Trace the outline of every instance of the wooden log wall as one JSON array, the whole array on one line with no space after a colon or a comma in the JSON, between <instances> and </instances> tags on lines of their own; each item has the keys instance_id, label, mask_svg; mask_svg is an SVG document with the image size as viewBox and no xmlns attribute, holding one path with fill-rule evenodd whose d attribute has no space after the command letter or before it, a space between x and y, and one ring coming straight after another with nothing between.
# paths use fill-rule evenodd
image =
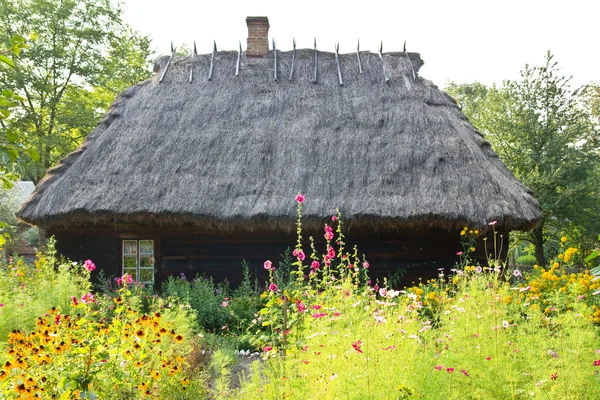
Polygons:
<instances>
[{"instance_id":1,"label":"wooden log wall","mask_svg":"<svg viewBox=\"0 0 600 400\"><path fill-rule=\"evenodd\" d=\"M280 255L288 248L294 248L296 241L295 235L272 232L209 232L190 229L149 229L145 227L131 227L121 230L100 227L49 231L57 238L57 252L72 260L81 261L91 258L106 275L117 276L121 274L122 251L121 247L123 238L155 239L156 289L170 275L179 276L182 272L190 281L197 275L211 276L217 283L226 280L235 288L242 280L242 259L249 263L251 272L263 283L268 278L262 264L269 258L276 266L281 260ZM360 256L365 255L371 266L370 276L374 282L395 274L404 278L396 286L402 286L437 277L438 268L444 268L447 275L458 260L456 252L461 250L459 232L435 232L386 233L365 235L359 232L346 234L346 247L349 252L353 252L352 246L357 245ZM481 240L475 255L482 264L486 261ZM325 242L319 231L316 246L318 252L324 252ZM310 248L306 240L305 252Z\"/></svg>"}]
</instances>

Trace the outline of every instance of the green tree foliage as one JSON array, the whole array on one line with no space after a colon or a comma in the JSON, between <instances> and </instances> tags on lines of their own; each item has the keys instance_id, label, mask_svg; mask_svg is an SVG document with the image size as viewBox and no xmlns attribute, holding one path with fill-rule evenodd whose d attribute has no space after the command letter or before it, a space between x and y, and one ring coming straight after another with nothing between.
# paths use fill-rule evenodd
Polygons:
<instances>
[{"instance_id":1,"label":"green tree foliage","mask_svg":"<svg viewBox=\"0 0 600 400\"><path fill-rule=\"evenodd\" d=\"M501 159L519 180L531 188L541 204L544 216L544 223L533 231L529 238L535 245L537 263L545 264L544 245L548 236L567 231L579 234L581 240L593 236L600 228L597 216L600 211L597 140L590 108L582 106L588 103L581 90L572 91L569 86L570 78L562 75L552 55L548 52L544 65L536 67L525 66L519 81L505 81L501 87L486 87L478 83L464 85L450 84L447 90L457 101L471 121L485 136Z\"/></svg>"},{"instance_id":2,"label":"green tree foliage","mask_svg":"<svg viewBox=\"0 0 600 400\"><path fill-rule=\"evenodd\" d=\"M3 84L11 87L22 98L5 125L18 135L18 140L37 150L40 155L39 161L26 163L22 169L22 175L36 182L44 175L46 170L79 145L84 137L92 130L116 94L128 86L147 78L150 73L148 60L151 54L149 39L136 33L122 22L120 5L111 0L0 0L0 40L5 41L14 35L31 36L29 46L21 52L18 62L14 62L14 70L6 74Z\"/></svg>"}]
</instances>

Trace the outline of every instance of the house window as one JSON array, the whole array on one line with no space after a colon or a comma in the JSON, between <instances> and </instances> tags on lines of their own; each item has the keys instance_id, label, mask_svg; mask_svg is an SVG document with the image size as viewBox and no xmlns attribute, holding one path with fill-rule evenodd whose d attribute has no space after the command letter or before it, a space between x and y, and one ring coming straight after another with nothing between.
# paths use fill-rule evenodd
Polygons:
<instances>
[{"instance_id":1,"label":"house window","mask_svg":"<svg viewBox=\"0 0 600 400\"><path fill-rule=\"evenodd\" d=\"M150 285L154 285L154 240L123 240L122 253L123 257L122 268L123 274L127 273L131 275L135 281Z\"/></svg>"}]
</instances>

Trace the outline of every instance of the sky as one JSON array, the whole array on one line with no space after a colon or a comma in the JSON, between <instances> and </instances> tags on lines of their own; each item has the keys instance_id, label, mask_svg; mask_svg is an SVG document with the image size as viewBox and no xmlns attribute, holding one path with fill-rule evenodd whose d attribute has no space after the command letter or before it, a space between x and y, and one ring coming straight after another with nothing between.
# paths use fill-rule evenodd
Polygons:
<instances>
[{"instance_id":1,"label":"sky","mask_svg":"<svg viewBox=\"0 0 600 400\"><path fill-rule=\"evenodd\" d=\"M506 0L502 1L478 0L414 0L410 1L354 0L338 1L322 0L280 1L262 0L231 1L167 0L122 0L125 22L141 33L152 37L154 50L160 55L169 54L171 41L176 45L185 44L191 49L195 40L199 53L210 53L214 39L219 50L236 50L240 41L245 51L247 32L245 17L250 16L268 16L270 24L269 40L275 39L278 50L290 50L295 37L298 48L312 48L316 36L319 51L332 51L338 42L342 53L354 52L359 38L361 50L377 52L382 41L384 52L401 50L406 40L408 51L420 53L425 63L419 74L443 88L448 82L464 83L479 82L487 85L500 84L506 79L519 79L519 72L527 65L542 65L548 50L554 55L564 75L573 77L572 88L594 81L600 83L600 52L598 28L600 1L594 0Z\"/></svg>"}]
</instances>

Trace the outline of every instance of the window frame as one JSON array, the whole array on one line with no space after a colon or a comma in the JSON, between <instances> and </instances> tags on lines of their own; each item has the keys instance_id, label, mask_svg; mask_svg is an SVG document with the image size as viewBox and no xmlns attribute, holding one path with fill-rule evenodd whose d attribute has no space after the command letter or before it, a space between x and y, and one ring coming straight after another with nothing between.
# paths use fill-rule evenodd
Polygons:
<instances>
[{"instance_id":1,"label":"window frame","mask_svg":"<svg viewBox=\"0 0 600 400\"><path fill-rule=\"evenodd\" d=\"M120 236L120 244L121 266L120 270L122 274L131 273L133 269L131 268L125 268L125 241L136 241L136 260L135 275L131 274L134 282L138 282L151 287L155 287L157 283L157 275L159 272L159 265L158 258L160 248L159 243L159 236L151 234L124 234ZM140 242L144 241L152 241L152 254L148 253L140 254ZM145 255L148 256L152 259L152 268L141 267L140 259ZM142 270L152 270L152 281L140 281ZM134 254L128 254L128 256L132 256Z\"/></svg>"}]
</instances>

